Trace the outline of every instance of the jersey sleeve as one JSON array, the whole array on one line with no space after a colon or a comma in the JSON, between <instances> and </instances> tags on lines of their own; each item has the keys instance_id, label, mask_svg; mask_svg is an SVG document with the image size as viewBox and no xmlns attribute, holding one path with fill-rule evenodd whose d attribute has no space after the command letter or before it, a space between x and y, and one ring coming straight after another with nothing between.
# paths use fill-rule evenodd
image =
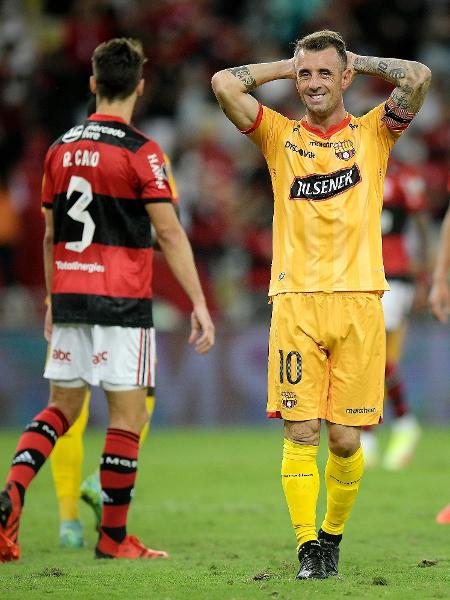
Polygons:
<instances>
[{"instance_id":1,"label":"jersey sleeve","mask_svg":"<svg viewBox=\"0 0 450 600\"><path fill-rule=\"evenodd\" d=\"M394 129L389 126L390 121L387 117L387 101L380 104L363 116L360 119L361 124L374 132L379 142L387 154L389 154L393 146L405 129Z\"/></svg>"},{"instance_id":2,"label":"jersey sleeve","mask_svg":"<svg viewBox=\"0 0 450 600\"><path fill-rule=\"evenodd\" d=\"M136 154L133 163L135 173L138 180L138 186L140 190L140 195L142 200L145 204L149 203L174 202L174 195L170 184L168 172L164 154L159 146L153 142L149 142Z\"/></svg>"},{"instance_id":3,"label":"jersey sleeve","mask_svg":"<svg viewBox=\"0 0 450 600\"><path fill-rule=\"evenodd\" d=\"M289 120L279 113L267 107L260 104L258 114L254 124L248 130L241 130L241 132L247 135L261 150L266 159L270 154L271 150L275 148L276 142L280 134L282 129Z\"/></svg>"}]
</instances>

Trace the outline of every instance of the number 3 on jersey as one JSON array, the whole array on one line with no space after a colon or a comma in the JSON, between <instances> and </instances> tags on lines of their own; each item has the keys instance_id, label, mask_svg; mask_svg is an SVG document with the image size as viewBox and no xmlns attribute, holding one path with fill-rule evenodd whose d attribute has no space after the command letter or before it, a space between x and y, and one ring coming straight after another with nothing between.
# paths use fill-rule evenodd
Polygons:
<instances>
[{"instance_id":1,"label":"number 3 on jersey","mask_svg":"<svg viewBox=\"0 0 450 600\"><path fill-rule=\"evenodd\" d=\"M67 192L68 201L74 192L79 192L82 194L69 210L67 214L76 221L84 224L81 241L66 242L65 248L72 251L80 253L84 251L92 242L96 226L90 214L86 210L89 205L93 200L93 196L91 184L84 178L77 176L72 176L70 180Z\"/></svg>"}]
</instances>

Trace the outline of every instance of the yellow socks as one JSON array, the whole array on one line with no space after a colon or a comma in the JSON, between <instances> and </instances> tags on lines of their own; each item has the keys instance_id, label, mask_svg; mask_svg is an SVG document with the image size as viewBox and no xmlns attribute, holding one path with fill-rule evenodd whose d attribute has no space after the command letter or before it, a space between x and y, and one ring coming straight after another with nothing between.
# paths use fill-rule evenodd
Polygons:
<instances>
[{"instance_id":1,"label":"yellow socks","mask_svg":"<svg viewBox=\"0 0 450 600\"><path fill-rule=\"evenodd\" d=\"M60 520L79 520L78 503L80 495L81 474L83 459L83 447L82 438L88 418L89 392L88 392L80 415L71 428L67 431L65 435L59 438L51 455L51 464L53 477L59 504Z\"/></svg>"},{"instance_id":2,"label":"yellow socks","mask_svg":"<svg viewBox=\"0 0 450 600\"><path fill-rule=\"evenodd\" d=\"M291 519L299 546L308 541L317 539L316 524L316 508L319 491L320 483L316 460L317 458L318 446L300 445L285 439L283 449L283 456L281 473L282 479L282 484L288 506Z\"/></svg>"},{"instance_id":3,"label":"yellow socks","mask_svg":"<svg viewBox=\"0 0 450 600\"><path fill-rule=\"evenodd\" d=\"M149 417L147 422L144 426L141 432L140 437L140 447L143 444L148 434L151 420L154 411L155 401L154 395L149 394L146 398L146 404Z\"/></svg>"},{"instance_id":4,"label":"yellow socks","mask_svg":"<svg viewBox=\"0 0 450 600\"><path fill-rule=\"evenodd\" d=\"M348 518L357 495L364 468L363 454L361 447L351 456L346 458L338 457L329 450L328 460L325 471L325 475L327 491L327 511L322 526L322 530L329 534L338 535L343 533L345 523Z\"/></svg>"}]
</instances>

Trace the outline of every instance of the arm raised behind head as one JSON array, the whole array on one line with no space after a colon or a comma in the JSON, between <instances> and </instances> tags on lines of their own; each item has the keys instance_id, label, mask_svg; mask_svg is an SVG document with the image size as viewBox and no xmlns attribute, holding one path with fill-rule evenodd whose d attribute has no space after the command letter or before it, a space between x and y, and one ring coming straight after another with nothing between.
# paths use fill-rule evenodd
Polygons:
<instances>
[{"instance_id":1,"label":"arm raised behind head","mask_svg":"<svg viewBox=\"0 0 450 600\"><path fill-rule=\"evenodd\" d=\"M239 129L244 131L253 125L257 117L259 109L259 102L249 94L259 86L267 82L280 79L295 79L295 75L293 59L289 59L274 62L246 65L223 70L215 73L212 79L212 88L223 111L229 120L233 122Z\"/></svg>"},{"instance_id":2,"label":"arm raised behind head","mask_svg":"<svg viewBox=\"0 0 450 600\"><path fill-rule=\"evenodd\" d=\"M404 111L415 114L419 111L425 99L431 80L431 71L427 66L419 62L392 58L383 58L357 55L351 52L347 52L348 63L347 67L353 71L353 74L365 74L379 77L393 84L395 87L390 96L395 106Z\"/></svg>"}]
</instances>

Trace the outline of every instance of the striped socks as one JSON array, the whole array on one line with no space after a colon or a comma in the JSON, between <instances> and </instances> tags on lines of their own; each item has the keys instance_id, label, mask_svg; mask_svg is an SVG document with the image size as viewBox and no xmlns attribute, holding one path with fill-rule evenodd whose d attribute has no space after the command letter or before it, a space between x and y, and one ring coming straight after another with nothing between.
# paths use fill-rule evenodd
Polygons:
<instances>
[{"instance_id":1,"label":"striped socks","mask_svg":"<svg viewBox=\"0 0 450 600\"><path fill-rule=\"evenodd\" d=\"M51 406L41 411L29 424L24 431L19 440L9 473L8 472L7 483L14 482L19 493L21 506L23 506L25 492L32 481L50 454L58 438L64 434L68 428L68 423L64 415L58 408Z\"/></svg>"},{"instance_id":2,"label":"striped socks","mask_svg":"<svg viewBox=\"0 0 450 600\"><path fill-rule=\"evenodd\" d=\"M126 526L128 510L133 494L137 468L137 462L139 447L139 435L132 432L114 428L107 428L105 446L101 460L100 473L100 481L102 489L103 507L101 530L119 544L126 536Z\"/></svg>"}]
</instances>

